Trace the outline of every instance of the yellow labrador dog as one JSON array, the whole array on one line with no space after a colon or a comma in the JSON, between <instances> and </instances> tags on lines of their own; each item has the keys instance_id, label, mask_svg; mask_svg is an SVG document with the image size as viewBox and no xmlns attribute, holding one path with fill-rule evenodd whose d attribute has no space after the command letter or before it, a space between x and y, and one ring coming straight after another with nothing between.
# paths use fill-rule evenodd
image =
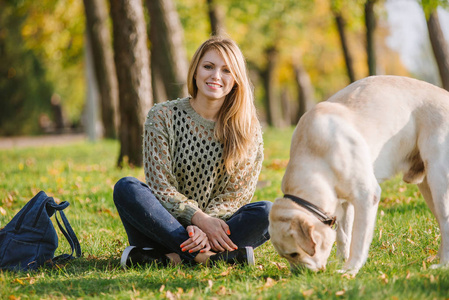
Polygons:
<instances>
[{"instance_id":1,"label":"yellow labrador dog","mask_svg":"<svg viewBox=\"0 0 449 300\"><path fill-rule=\"evenodd\" d=\"M342 272L356 274L366 261L374 230L376 215L381 194L379 183L402 171L404 182L417 184L426 202L438 221L441 233L440 258L440 266L449 264L449 92L428 83L409 78L394 76L373 76L358 81L338 92L328 100L318 104L301 118L293 134L290 152L290 158L282 183L284 197L276 200L270 213L269 231L273 245L279 254L288 260L293 270L302 265L315 271L324 269L334 242L337 237L337 255L346 261ZM336 217L338 224L336 232L331 226Z\"/></svg>"}]
</instances>

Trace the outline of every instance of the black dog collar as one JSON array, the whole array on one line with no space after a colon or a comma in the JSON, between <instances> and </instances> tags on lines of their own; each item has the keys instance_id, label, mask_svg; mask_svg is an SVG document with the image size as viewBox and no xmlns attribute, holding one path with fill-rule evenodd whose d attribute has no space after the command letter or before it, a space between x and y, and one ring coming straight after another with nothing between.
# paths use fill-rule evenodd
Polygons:
<instances>
[{"instance_id":1,"label":"black dog collar","mask_svg":"<svg viewBox=\"0 0 449 300\"><path fill-rule=\"evenodd\" d=\"M318 207L311 203L301 198L292 195L286 194L285 193L284 198L287 198L291 200L302 207L311 212L323 223L331 227L333 227L334 226L336 221L336 217L330 217Z\"/></svg>"}]
</instances>

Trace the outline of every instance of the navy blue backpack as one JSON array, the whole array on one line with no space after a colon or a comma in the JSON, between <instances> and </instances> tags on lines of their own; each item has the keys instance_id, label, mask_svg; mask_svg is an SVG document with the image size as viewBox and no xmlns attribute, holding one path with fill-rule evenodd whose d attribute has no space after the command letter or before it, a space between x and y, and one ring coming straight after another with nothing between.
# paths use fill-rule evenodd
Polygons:
<instances>
[{"instance_id":1,"label":"navy blue backpack","mask_svg":"<svg viewBox=\"0 0 449 300\"><path fill-rule=\"evenodd\" d=\"M74 258L73 254L75 250L76 257L81 257L81 248L79 242L66 217L62 210L69 206L69 203L65 201L57 204L52 197L48 197L45 192L40 191L24 206L4 228L0 230L0 269L5 270L21 271L34 270L47 263L55 263L64 262L70 259ZM72 250L72 254L64 254L54 257L54 253L58 246L58 237L50 217L58 211L65 228L65 230L55 214L56 219L58 226L68 241Z\"/></svg>"}]
</instances>

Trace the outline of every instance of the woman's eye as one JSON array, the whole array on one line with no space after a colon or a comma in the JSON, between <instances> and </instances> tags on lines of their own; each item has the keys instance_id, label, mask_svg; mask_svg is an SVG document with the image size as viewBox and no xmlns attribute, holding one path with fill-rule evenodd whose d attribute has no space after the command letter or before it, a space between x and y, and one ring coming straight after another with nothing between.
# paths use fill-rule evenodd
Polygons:
<instances>
[{"instance_id":1,"label":"woman's eye","mask_svg":"<svg viewBox=\"0 0 449 300\"><path fill-rule=\"evenodd\" d=\"M230 74L232 72L228 69L223 69L223 72L227 74Z\"/></svg>"},{"instance_id":2,"label":"woman's eye","mask_svg":"<svg viewBox=\"0 0 449 300\"><path fill-rule=\"evenodd\" d=\"M205 65L204 68L209 70L213 68L212 67L211 65Z\"/></svg>"}]
</instances>

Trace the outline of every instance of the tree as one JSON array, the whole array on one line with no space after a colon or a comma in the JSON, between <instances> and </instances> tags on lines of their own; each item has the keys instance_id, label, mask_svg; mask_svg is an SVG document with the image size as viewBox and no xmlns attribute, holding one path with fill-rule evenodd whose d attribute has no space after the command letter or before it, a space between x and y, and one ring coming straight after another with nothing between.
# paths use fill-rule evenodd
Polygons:
<instances>
[{"instance_id":1,"label":"tree","mask_svg":"<svg viewBox=\"0 0 449 300\"><path fill-rule=\"evenodd\" d=\"M184 42L184 32L177 13L173 0L147 0L146 2L150 17L150 25L149 36L151 43L151 60L154 89L154 98L161 102L167 100L159 97L164 97L170 99L187 96L187 90L186 79L187 77L188 65Z\"/></svg>"},{"instance_id":2,"label":"tree","mask_svg":"<svg viewBox=\"0 0 449 300\"><path fill-rule=\"evenodd\" d=\"M296 117L292 121L292 125L296 124L302 116L304 114L308 111L315 102L314 97L314 89L310 79L309 75L305 69L299 57L293 59L293 68L294 70L298 93L298 111Z\"/></svg>"},{"instance_id":3,"label":"tree","mask_svg":"<svg viewBox=\"0 0 449 300\"><path fill-rule=\"evenodd\" d=\"M142 152L142 146L143 126L146 112L152 104L151 87L151 77L149 65L149 52L147 46L147 35L142 4L142 0L110 0L112 23L113 21L113 33L114 57L118 81L119 95L120 130L119 128L120 151L118 161L118 166L122 166L127 156L129 165L136 166L142 166L143 161Z\"/></svg>"},{"instance_id":4,"label":"tree","mask_svg":"<svg viewBox=\"0 0 449 300\"><path fill-rule=\"evenodd\" d=\"M345 61L346 69L348 77L350 82L354 82L356 80L353 63L353 59L352 54L349 48L345 26L346 25L346 21L343 16L340 9L339 5L340 1L332 1L331 7L335 20L340 39L340 41Z\"/></svg>"},{"instance_id":5,"label":"tree","mask_svg":"<svg viewBox=\"0 0 449 300\"><path fill-rule=\"evenodd\" d=\"M0 135L6 135L11 136L16 135L40 133L39 120L41 114L46 114L47 124L49 123L48 115L51 115L51 104L50 100L54 89L52 85L47 79L45 67L37 55L30 49L24 46L25 42L21 34L21 29L27 16L25 12L19 7L20 5L12 2L7 4L3 1L0 1L0 111Z\"/></svg>"},{"instance_id":6,"label":"tree","mask_svg":"<svg viewBox=\"0 0 449 300\"><path fill-rule=\"evenodd\" d=\"M84 0L84 4L86 17L86 27L87 35L90 41L95 71L95 77L98 84L100 100L101 114L101 118L104 130L104 137L109 138L116 138L116 124L117 120L116 113L118 102L118 95L117 80L113 55L111 39L109 28L107 23L108 19L108 14L105 0Z\"/></svg>"},{"instance_id":7,"label":"tree","mask_svg":"<svg viewBox=\"0 0 449 300\"><path fill-rule=\"evenodd\" d=\"M374 10L374 6L377 0L366 0L364 8L365 10L365 15L366 37L366 43L367 61L368 65L369 75L376 75L376 60L375 41L374 34L376 27L376 19Z\"/></svg>"},{"instance_id":8,"label":"tree","mask_svg":"<svg viewBox=\"0 0 449 300\"><path fill-rule=\"evenodd\" d=\"M266 116L268 125L271 126L279 127L282 117L280 113L280 108L278 100L277 102L278 97L276 97L275 88L274 84L276 83L275 78L275 73L278 62L278 52L277 45L272 45L265 48L266 66L259 70L260 77L261 76L265 93L264 100L264 104L266 111Z\"/></svg>"},{"instance_id":9,"label":"tree","mask_svg":"<svg viewBox=\"0 0 449 300\"><path fill-rule=\"evenodd\" d=\"M225 33L224 17L224 13L222 8L218 5L216 0L207 0L208 12L211 27L211 31L212 35L221 35Z\"/></svg>"},{"instance_id":10,"label":"tree","mask_svg":"<svg viewBox=\"0 0 449 300\"><path fill-rule=\"evenodd\" d=\"M447 42L444 37L440 24L437 10L435 9L429 13L427 19L426 17L428 31L431 44L437 64L443 88L449 91L449 51Z\"/></svg>"}]
</instances>

